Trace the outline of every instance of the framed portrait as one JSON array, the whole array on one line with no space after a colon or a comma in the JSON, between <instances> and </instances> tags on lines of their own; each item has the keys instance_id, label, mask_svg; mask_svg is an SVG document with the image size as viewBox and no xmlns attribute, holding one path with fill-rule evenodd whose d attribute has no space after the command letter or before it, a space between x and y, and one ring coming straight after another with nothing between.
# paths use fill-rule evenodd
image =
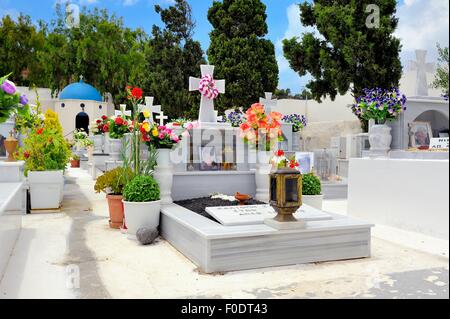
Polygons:
<instances>
[{"instance_id":1,"label":"framed portrait","mask_svg":"<svg viewBox=\"0 0 450 319\"><path fill-rule=\"evenodd\" d=\"M410 136L410 141L411 147L417 147L415 148L425 147L430 145L430 142L433 137L433 135L430 122L413 122L409 124Z\"/></svg>"},{"instance_id":2,"label":"framed portrait","mask_svg":"<svg viewBox=\"0 0 450 319\"><path fill-rule=\"evenodd\" d=\"M299 171L303 174L308 174L313 172L314 164L314 153L310 152L295 152L295 157L299 164Z\"/></svg>"},{"instance_id":3,"label":"framed portrait","mask_svg":"<svg viewBox=\"0 0 450 319\"><path fill-rule=\"evenodd\" d=\"M214 171L219 170L220 166L219 162L217 158L216 147L212 146L207 146L203 147L199 147L200 163L200 170L205 171Z\"/></svg>"}]
</instances>

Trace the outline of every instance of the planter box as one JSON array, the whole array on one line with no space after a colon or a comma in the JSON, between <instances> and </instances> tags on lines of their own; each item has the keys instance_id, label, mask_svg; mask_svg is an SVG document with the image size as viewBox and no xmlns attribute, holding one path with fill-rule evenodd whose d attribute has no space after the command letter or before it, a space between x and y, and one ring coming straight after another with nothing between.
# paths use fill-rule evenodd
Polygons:
<instances>
[{"instance_id":1,"label":"planter box","mask_svg":"<svg viewBox=\"0 0 450 319\"><path fill-rule=\"evenodd\" d=\"M134 239L137 237L135 235L139 228L144 227L152 229L157 229L160 221L161 201L145 202L131 202L123 201L124 207L125 219L125 223L127 227L127 231L129 239Z\"/></svg>"},{"instance_id":2,"label":"planter box","mask_svg":"<svg viewBox=\"0 0 450 319\"><path fill-rule=\"evenodd\" d=\"M324 195L302 195L302 202L307 205L313 207L317 209L322 210L323 205L323 201Z\"/></svg>"},{"instance_id":3,"label":"planter box","mask_svg":"<svg viewBox=\"0 0 450 319\"><path fill-rule=\"evenodd\" d=\"M31 209L35 210L50 209L56 209L60 208L63 196L64 179L62 170L57 171L32 171L28 172L28 180L30 188Z\"/></svg>"}]
</instances>

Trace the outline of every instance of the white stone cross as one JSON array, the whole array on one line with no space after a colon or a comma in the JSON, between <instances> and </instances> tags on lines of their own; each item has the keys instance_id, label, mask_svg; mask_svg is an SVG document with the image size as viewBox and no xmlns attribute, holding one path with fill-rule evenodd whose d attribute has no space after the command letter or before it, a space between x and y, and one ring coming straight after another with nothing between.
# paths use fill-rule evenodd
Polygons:
<instances>
[{"instance_id":1,"label":"white stone cross","mask_svg":"<svg viewBox=\"0 0 450 319\"><path fill-rule=\"evenodd\" d=\"M216 115L214 111L214 100L206 97L202 95L201 97L201 101L199 115L199 123L216 123L217 121ZM198 91L201 79L192 77L189 77L189 91ZM203 77L209 74L213 77L214 73L214 65L201 65L201 76ZM216 87L221 94L225 93L225 80L215 80Z\"/></svg>"},{"instance_id":2,"label":"white stone cross","mask_svg":"<svg viewBox=\"0 0 450 319\"><path fill-rule=\"evenodd\" d=\"M272 113L273 107L274 109L277 105L278 101L277 99L272 99L272 95L274 95L270 92L265 92L265 98L260 98L260 104L264 105L266 114L270 114L271 111Z\"/></svg>"},{"instance_id":3,"label":"white stone cross","mask_svg":"<svg viewBox=\"0 0 450 319\"><path fill-rule=\"evenodd\" d=\"M155 117L157 118L156 119L160 121L160 124L158 125L163 126L164 124L164 120L167 120L168 118L168 116L164 116L164 112L161 111L159 115Z\"/></svg>"},{"instance_id":4,"label":"white stone cross","mask_svg":"<svg viewBox=\"0 0 450 319\"><path fill-rule=\"evenodd\" d=\"M431 73L435 72L435 63L426 63L426 59L427 51L425 50L416 50L416 61L410 61L409 71L417 71L416 80L416 95L421 96L428 96L428 91L427 72Z\"/></svg>"},{"instance_id":5,"label":"white stone cross","mask_svg":"<svg viewBox=\"0 0 450 319\"><path fill-rule=\"evenodd\" d=\"M126 106L125 104L121 104L120 106L120 110L115 110L115 116L126 116L130 117L132 116L132 112L130 111L126 111Z\"/></svg>"},{"instance_id":6,"label":"white stone cross","mask_svg":"<svg viewBox=\"0 0 450 319\"><path fill-rule=\"evenodd\" d=\"M150 114L149 122L152 123L154 122L153 113L161 113L161 105L153 105L154 99L154 97L145 97L145 105L139 105L139 111L140 113L146 111L148 111Z\"/></svg>"}]
</instances>

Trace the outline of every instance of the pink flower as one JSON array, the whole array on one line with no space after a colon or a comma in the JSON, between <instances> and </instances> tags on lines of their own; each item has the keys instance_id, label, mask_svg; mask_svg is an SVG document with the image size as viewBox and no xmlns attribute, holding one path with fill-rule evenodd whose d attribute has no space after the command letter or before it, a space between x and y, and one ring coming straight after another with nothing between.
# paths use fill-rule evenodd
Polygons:
<instances>
[{"instance_id":1,"label":"pink flower","mask_svg":"<svg viewBox=\"0 0 450 319\"><path fill-rule=\"evenodd\" d=\"M171 137L172 141L176 142L177 143L178 143L180 139L179 138L176 134L171 134Z\"/></svg>"},{"instance_id":2,"label":"pink flower","mask_svg":"<svg viewBox=\"0 0 450 319\"><path fill-rule=\"evenodd\" d=\"M165 138L165 134L161 132L159 135L159 139L164 139Z\"/></svg>"},{"instance_id":3,"label":"pink flower","mask_svg":"<svg viewBox=\"0 0 450 319\"><path fill-rule=\"evenodd\" d=\"M192 130L194 127L195 126L191 123L187 123L186 125L186 129L188 130Z\"/></svg>"},{"instance_id":4,"label":"pink flower","mask_svg":"<svg viewBox=\"0 0 450 319\"><path fill-rule=\"evenodd\" d=\"M187 130L183 132L182 135L183 138L187 138L190 137L190 134Z\"/></svg>"}]
</instances>

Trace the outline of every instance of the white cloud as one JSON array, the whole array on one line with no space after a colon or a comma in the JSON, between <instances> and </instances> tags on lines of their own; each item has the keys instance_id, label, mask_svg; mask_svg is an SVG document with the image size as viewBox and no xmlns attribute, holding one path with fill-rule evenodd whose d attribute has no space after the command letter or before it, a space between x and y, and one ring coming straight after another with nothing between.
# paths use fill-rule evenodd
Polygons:
<instances>
[{"instance_id":1,"label":"white cloud","mask_svg":"<svg viewBox=\"0 0 450 319\"><path fill-rule=\"evenodd\" d=\"M136 4L139 0L123 0L122 4L125 6L132 6Z\"/></svg>"},{"instance_id":2,"label":"white cloud","mask_svg":"<svg viewBox=\"0 0 450 319\"><path fill-rule=\"evenodd\" d=\"M401 56L404 67L409 59L415 59L414 52L417 49L424 49L428 50L428 60L432 61L437 59L436 42L444 46L448 46L449 42L449 0L405 0L403 4L399 5L397 9L397 15L399 19L399 25L395 35L400 38L403 47Z\"/></svg>"}]
</instances>

